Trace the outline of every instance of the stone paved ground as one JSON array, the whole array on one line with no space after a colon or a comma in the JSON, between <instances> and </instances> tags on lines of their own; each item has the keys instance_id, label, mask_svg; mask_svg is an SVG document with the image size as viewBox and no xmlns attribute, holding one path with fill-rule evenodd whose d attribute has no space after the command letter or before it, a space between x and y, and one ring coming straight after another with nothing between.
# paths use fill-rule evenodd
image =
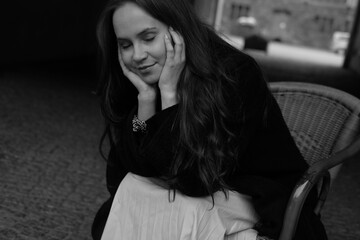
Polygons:
<instances>
[{"instance_id":1,"label":"stone paved ground","mask_svg":"<svg viewBox=\"0 0 360 240\"><path fill-rule=\"evenodd\" d=\"M9 76L3 75L0 80L0 191L0 240L23 239L35 240L76 239L90 239L90 225L96 210L107 196L104 185L104 162L98 154L98 141L102 128L102 122L96 99L91 93L83 78L80 84L76 78L67 76L31 76L21 77L14 75Z\"/></svg>"},{"instance_id":2,"label":"stone paved ground","mask_svg":"<svg viewBox=\"0 0 360 240\"><path fill-rule=\"evenodd\" d=\"M105 188L104 174L105 164L98 152L98 140L102 130L102 121L96 98L91 92L91 81L87 76L67 74L55 75L50 73L44 74L28 73L30 74L0 74L0 220L0 240L83 240L90 239L90 227L94 214L107 195ZM323 217L330 240L348 239L353 240L360 239L360 159L345 164L330 194L329 200L325 206Z\"/></svg>"}]
</instances>

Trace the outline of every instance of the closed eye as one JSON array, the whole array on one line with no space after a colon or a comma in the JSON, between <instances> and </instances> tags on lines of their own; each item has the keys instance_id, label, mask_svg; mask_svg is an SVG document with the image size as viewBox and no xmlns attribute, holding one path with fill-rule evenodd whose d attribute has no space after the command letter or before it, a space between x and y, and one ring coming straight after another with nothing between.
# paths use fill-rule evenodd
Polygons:
<instances>
[{"instance_id":1,"label":"closed eye","mask_svg":"<svg viewBox=\"0 0 360 240\"><path fill-rule=\"evenodd\" d=\"M154 40L156 36L157 35L152 34L148 34L144 36L143 39L145 42L150 42Z\"/></svg>"},{"instance_id":2,"label":"closed eye","mask_svg":"<svg viewBox=\"0 0 360 240\"><path fill-rule=\"evenodd\" d=\"M131 43L123 42L119 42L118 44L119 48L123 49L127 49L128 48L131 46Z\"/></svg>"},{"instance_id":3,"label":"closed eye","mask_svg":"<svg viewBox=\"0 0 360 240\"><path fill-rule=\"evenodd\" d=\"M155 39L155 35L154 37L148 37L144 39L146 42L149 42Z\"/></svg>"},{"instance_id":4,"label":"closed eye","mask_svg":"<svg viewBox=\"0 0 360 240\"><path fill-rule=\"evenodd\" d=\"M120 45L120 46L122 49L126 49L130 47L130 44L122 44L124 45Z\"/></svg>"}]
</instances>

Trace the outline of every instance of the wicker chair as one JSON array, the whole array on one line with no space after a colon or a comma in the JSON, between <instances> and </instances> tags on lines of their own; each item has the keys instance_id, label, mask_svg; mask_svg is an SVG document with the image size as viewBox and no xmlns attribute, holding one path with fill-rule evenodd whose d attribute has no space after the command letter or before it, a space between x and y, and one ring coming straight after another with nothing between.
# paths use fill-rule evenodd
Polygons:
<instances>
[{"instance_id":1,"label":"wicker chair","mask_svg":"<svg viewBox=\"0 0 360 240\"><path fill-rule=\"evenodd\" d=\"M335 166L340 166L341 163L348 159L353 158L358 154L360 155L360 138L358 137L360 132L360 100L342 91L333 88L315 84L294 82L271 82L270 88L281 109L290 131L297 145L310 167L298 183L294 190L288 205L285 215L283 228L279 240L291 240L295 232L299 216L304 202L311 188L316 185L319 190L319 197L318 204L314 210L316 214L319 214L325 201L331 182L335 177L339 167L330 176L329 169L333 170Z\"/></svg>"}]
</instances>

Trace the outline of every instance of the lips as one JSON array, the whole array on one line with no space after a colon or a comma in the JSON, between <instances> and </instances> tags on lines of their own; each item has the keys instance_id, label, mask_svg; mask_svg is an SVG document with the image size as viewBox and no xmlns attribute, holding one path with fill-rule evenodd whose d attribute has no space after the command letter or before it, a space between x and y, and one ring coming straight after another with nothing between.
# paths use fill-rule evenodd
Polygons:
<instances>
[{"instance_id":1,"label":"lips","mask_svg":"<svg viewBox=\"0 0 360 240\"><path fill-rule=\"evenodd\" d=\"M151 67L155 65L155 63L152 64L146 65L145 65L137 67L137 69L141 72L149 70Z\"/></svg>"}]
</instances>

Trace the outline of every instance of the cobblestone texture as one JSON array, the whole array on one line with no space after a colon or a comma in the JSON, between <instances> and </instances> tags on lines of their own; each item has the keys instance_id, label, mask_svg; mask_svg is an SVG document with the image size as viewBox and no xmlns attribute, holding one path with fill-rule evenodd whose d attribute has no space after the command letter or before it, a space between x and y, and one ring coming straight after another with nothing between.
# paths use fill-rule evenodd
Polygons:
<instances>
[{"instance_id":1,"label":"cobblestone texture","mask_svg":"<svg viewBox=\"0 0 360 240\"><path fill-rule=\"evenodd\" d=\"M98 152L98 143L103 127L98 104L95 96L91 94L90 85L83 76L78 76L43 74L1 74L0 80L0 240L83 240L90 239L90 228L95 213L107 196L104 177L105 173L105 163L101 158ZM323 218L330 240L350 239L360 239L360 160L350 162L344 165L331 191L323 213Z\"/></svg>"},{"instance_id":2,"label":"cobblestone texture","mask_svg":"<svg viewBox=\"0 0 360 240\"><path fill-rule=\"evenodd\" d=\"M92 220L96 211L107 196L104 179L105 164L98 153L98 142L102 129L102 122L96 98L91 93L85 81L73 81L53 76L33 76L21 77L13 76L2 76L0 80L1 93L0 99L0 240L23 239L35 240L76 239L90 239L90 228Z\"/></svg>"}]
</instances>

